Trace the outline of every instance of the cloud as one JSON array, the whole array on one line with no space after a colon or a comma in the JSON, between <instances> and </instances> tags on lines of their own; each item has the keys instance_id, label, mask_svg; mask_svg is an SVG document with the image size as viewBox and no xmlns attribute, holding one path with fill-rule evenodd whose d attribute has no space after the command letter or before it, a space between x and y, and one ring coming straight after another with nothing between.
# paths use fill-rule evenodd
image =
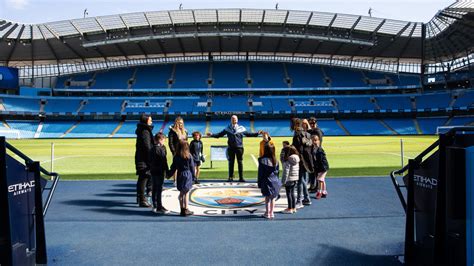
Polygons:
<instances>
[{"instance_id":1,"label":"cloud","mask_svg":"<svg viewBox=\"0 0 474 266\"><path fill-rule=\"evenodd\" d=\"M24 9L27 5L28 4L28 0L7 0L6 3L7 7L11 7L11 8L20 10Z\"/></svg>"}]
</instances>

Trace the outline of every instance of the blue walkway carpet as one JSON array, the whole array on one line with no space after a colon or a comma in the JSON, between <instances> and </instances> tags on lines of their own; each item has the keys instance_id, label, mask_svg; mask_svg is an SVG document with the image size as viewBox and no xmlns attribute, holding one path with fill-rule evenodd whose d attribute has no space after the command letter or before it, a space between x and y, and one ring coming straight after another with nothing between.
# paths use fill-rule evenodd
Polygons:
<instances>
[{"instance_id":1,"label":"blue walkway carpet","mask_svg":"<svg viewBox=\"0 0 474 266\"><path fill-rule=\"evenodd\" d=\"M49 264L72 265L136 265L140 264L165 265L299 265L401 265L396 257L403 254L405 216L389 177L372 178L337 178L328 180L329 198L313 200L313 204L292 215L276 214L275 220L266 220L257 216L237 217L182 217L174 215L159 216L144 208L138 208L135 203L135 181L64 181L60 183L46 218L46 232Z\"/></svg>"}]
</instances>

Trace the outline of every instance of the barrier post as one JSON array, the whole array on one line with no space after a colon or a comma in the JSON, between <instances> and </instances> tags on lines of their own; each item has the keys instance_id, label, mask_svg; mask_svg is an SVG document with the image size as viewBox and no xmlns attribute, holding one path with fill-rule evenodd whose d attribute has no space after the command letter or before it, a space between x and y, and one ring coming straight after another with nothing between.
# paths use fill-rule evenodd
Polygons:
<instances>
[{"instance_id":1,"label":"barrier post","mask_svg":"<svg viewBox=\"0 0 474 266\"><path fill-rule=\"evenodd\" d=\"M404 166L404 146L403 139L400 139L401 156L401 168L405 167Z\"/></svg>"}]
</instances>

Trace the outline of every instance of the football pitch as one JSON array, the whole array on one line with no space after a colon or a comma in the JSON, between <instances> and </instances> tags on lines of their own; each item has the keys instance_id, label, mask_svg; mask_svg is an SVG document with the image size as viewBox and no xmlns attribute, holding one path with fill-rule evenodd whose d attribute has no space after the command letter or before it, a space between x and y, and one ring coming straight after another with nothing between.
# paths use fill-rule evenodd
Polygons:
<instances>
[{"instance_id":1,"label":"football pitch","mask_svg":"<svg viewBox=\"0 0 474 266\"><path fill-rule=\"evenodd\" d=\"M135 146L135 139L25 139L21 140L9 140L10 143L34 160L40 161L42 166L47 170L51 170L51 143L54 143L54 153L53 170L61 175L61 179L76 180L105 179L115 180L120 179L136 180L134 160ZM435 141L437 136L372 136L364 137L352 136L332 137L328 136L324 138L323 146L326 152L330 167L328 177L353 176L387 176L389 172L401 168L400 139L403 139L404 147L404 162L407 163L408 159L413 158ZM212 138L203 138L204 152L207 160L201 167L201 179L227 179L227 161L214 161L211 169L209 157L211 145L226 145L227 138L216 139ZM244 177L251 180L256 178L260 137L256 138L244 138ZM282 145L282 141L287 140L291 143L292 137L274 137L273 140L275 144L278 158ZM168 159L171 164L171 157L168 149ZM235 176L237 176L237 166L235 166Z\"/></svg>"}]
</instances>

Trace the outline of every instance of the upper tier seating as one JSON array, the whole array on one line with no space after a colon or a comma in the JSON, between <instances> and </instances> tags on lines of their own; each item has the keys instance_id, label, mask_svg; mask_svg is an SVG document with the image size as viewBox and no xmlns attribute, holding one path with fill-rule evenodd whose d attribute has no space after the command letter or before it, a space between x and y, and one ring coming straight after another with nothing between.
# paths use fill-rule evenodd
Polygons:
<instances>
[{"instance_id":1,"label":"upper tier seating","mask_svg":"<svg viewBox=\"0 0 474 266\"><path fill-rule=\"evenodd\" d=\"M58 77L55 89L101 89L105 90L150 89L166 90L167 88L178 89L194 88L205 89L210 88L221 88L244 89L249 87L254 88L301 88L322 88L327 87L362 88L390 86L404 86L411 85L420 86L420 76L403 74L397 75L391 73L371 72L347 68L303 64L254 62L214 62L210 63L183 63L123 68ZM67 80L72 82L70 86L66 86ZM77 84L73 81L82 81Z\"/></svg>"}]
</instances>

